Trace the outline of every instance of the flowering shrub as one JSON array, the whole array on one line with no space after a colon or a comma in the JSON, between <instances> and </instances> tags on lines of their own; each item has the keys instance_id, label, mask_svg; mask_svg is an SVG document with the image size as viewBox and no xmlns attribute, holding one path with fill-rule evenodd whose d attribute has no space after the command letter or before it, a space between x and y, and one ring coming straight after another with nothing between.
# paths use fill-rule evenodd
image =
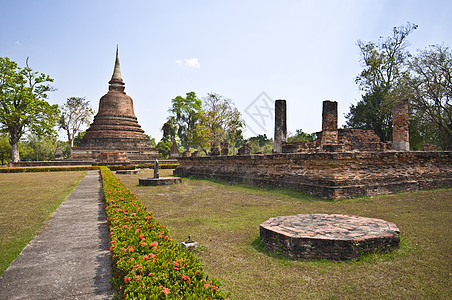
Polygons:
<instances>
[{"instance_id":1,"label":"flowering shrub","mask_svg":"<svg viewBox=\"0 0 452 300\"><path fill-rule=\"evenodd\" d=\"M110 231L111 245L110 249L112 257L113 275L111 282L119 294L116 298L133 299L226 299L224 293L219 290L220 282L215 279L210 279L203 271L198 258L188 251L184 251L179 244L173 242L166 227L154 219L151 212L147 212L145 208L132 192L125 187L113 174L107 167L101 167L104 194L105 208Z\"/></svg>"}]
</instances>

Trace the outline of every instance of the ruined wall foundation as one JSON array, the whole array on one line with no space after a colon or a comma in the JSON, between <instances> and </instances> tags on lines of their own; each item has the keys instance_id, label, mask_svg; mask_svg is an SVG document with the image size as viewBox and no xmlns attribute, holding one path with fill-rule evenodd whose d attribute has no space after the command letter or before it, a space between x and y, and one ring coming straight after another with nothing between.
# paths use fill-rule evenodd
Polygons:
<instances>
[{"instance_id":1,"label":"ruined wall foundation","mask_svg":"<svg viewBox=\"0 0 452 300\"><path fill-rule=\"evenodd\" d=\"M220 179L228 182L243 183L259 186L281 187L292 189L310 194L320 198L334 200L381 194L388 194L407 191L452 187L452 152L391 151L387 152L286 153L276 154L205 157L192 157L179 159L179 164L174 173L180 176L190 176Z\"/></svg>"}]
</instances>

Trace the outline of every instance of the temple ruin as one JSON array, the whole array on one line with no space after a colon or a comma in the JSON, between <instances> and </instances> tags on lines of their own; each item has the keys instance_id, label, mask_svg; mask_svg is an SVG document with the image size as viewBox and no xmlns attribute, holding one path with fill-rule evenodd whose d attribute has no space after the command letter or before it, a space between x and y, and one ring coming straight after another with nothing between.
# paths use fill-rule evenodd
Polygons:
<instances>
[{"instance_id":1,"label":"temple ruin","mask_svg":"<svg viewBox=\"0 0 452 300\"><path fill-rule=\"evenodd\" d=\"M109 91L100 99L98 112L94 118L93 122L82 139L80 147L73 147L70 160L77 161L86 161L100 164L105 163L133 163L146 162L158 158L158 152L156 148L152 148L148 139L141 128L134 113L133 102L132 98L125 93L125 84L121 75L118 53L117 47L115 64L113 74L109 84Z\"/></svg>"},{"instance_id":2,"label":"temple ruin","mask_svg":"<svg viewBox=\"0 0 452 300\"><path fill-rule=\"evenodd\" d=\"M425 189L432 189L452 186L452 151L433 151L435 147L423 147L424 151L409 151L408 114L408 101L403 101L393 109L394 141L383 142L372 130L350 129L337 129L337 102L328 100L323 102L322 123L322 131L317 133L314 141L286 143L286 100L276 100L275 105L275 152L271 154L250 154L250 146L245 144L235 156L217 154L203 157L187 155L179 159L179 164L174 173L181 176L192 176L204 178L214 178L231 182L265 186L288 188L303 192L325 199L340 199Z\"/></svg>"}]
</instances>

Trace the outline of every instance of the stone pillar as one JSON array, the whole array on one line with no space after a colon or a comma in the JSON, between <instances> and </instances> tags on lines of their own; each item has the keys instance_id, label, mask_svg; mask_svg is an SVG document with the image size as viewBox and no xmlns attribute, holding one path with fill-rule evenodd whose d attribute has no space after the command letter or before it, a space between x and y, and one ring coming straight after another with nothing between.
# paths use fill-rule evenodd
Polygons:
<instances>
[{"instance_id":1,"label":"stone pillar","mask_svg":"<svg viewBox=\"0 0 452 300\"><path fill-rule=\"evenodd\" d=\"M410 146L409 145L409 119L408 100L404 99L399 105L394 106L393 111L393 150L404 151L409 151Z\"/></svg>"},{"instance_id":2,"label":"stone pillar","mask_svg":"<svg viewBox=\"0 0 452 300\"><path fill-rule=\"evenodd\" d=\"M282 153L282 144L286 142L287 134L287 125L286 104L286 100L275 100L275 113L274 136L274 153Z\"/></svg>"},{"instance_id":3,"label":"stone pillar","mask_svg":"<svg viewBox=\"0 0 452 300\"><path fill-rule=\"evenodd\" d=\"M159 178L159 164L158 160L155 160L154 165L154 178Z\"/></svg>"},{"instance_id":4,"label":"stone pillar","mask_svg":"<svg viewBox=\"0 0 452 300\"><path fill-rule=\"evenodd\" d=\"M179 158L179 153L176 141L173 141L173 142L170 153L170 159L175 159Z\"/></svg>"},{"instance_id":5,"label":"stone pillar","mask_svg":"<svg viewBox=\"0 0 452 300\"><path fill-rule=\"evenodd\" d=\"M326 145L334 145L338 144L338 121L337 102L333 101L325 100L323 102L322 123L321 146Z\"/></svg>"}]
</instances>

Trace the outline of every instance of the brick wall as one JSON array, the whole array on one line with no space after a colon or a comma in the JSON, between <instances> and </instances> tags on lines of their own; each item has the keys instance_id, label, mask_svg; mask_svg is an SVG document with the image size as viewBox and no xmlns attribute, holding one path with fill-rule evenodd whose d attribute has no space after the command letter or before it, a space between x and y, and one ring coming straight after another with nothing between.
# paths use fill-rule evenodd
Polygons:
<instances>
[{"instance_id":1,"label":"brick wall","mask_svg":"<svg viewBox=\"0 0 452 300\"><path fill-rule=\"evenodd\" d=\"M265 186L284 187L308 193L324 199L340 199L357 197L367 195L386 194L423 189L432 189L452 186L452 152L410 152L393 151L389 152L350 152L320 153L293 153L207 157L196 157L180 158L175 174L181 176L192 176L204 178L214 178L231 182Z\"/></svg>"}]
</instances>

